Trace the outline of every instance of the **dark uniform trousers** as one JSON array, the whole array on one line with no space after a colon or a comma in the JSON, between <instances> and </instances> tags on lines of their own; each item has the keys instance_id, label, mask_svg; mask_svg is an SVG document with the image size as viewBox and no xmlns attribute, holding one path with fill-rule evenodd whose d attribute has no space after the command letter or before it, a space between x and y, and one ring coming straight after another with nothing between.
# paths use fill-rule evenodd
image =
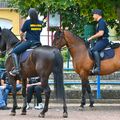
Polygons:
<instances>
[{"instance_id":1,"label":"dark uniform trousers","mask_svg":"<svg viewBox=\"0 0 120 120\"><path fill-rule=\"evenodd\" d=\"M13 49L12 53L14 53L18 55L22 53L26 50L30 48L34 43L33 41L25 41L23 42L17 46Z\"/></svg>"},{"instance_id":2,"label":"dark uniform trousers","mask_svg":"<svg viewBox=\"0 0 120 120\"><path fill-rule=\"evenodd\" d=\"M99 52L103 50L109 43L109 41L106 37L106 39L103 39L97 40L95 44L92 49L92 52L98 51Z\"/></svg>"},{"instance_id":3,"label":"dark uniform trousers","mask_svg":"<svg viewBox=\"0 0 120 120\"><path fill-rule=\"evenodd\" d=\"M103 50L109 43L108 39L106 37L105 39L101 39L97 40L91 51L92 51L94 58L94 59L96 63L95 67L96 65L96 68L92 70L92 73L95 74L100 74L100 59L99 52Z\"/></svg>"},{"instance_id":4,"label":"dark uniform trousers","mask_svg":"<svg viewBox=\"0 0 120 120\"><path fill-rule=\"evenodd\" d=\"M16 76L14 75L19 74L20 68L18 60L18 55L22 53L26 50L28 49L36 43L39 43L35 41L31 41L27 40L29 41L25 41L20 44L14 48L12 52L10 53L12 53L11 56L12 54L13 63L15 67L16 68L11 71L10 72L11 75Z\"/></svg>"}]
</instances>

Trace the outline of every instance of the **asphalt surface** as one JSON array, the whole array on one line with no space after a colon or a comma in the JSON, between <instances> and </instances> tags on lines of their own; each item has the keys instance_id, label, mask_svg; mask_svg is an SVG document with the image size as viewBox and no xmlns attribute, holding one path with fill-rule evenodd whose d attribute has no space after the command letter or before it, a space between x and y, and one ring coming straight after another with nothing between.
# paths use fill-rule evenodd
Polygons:
<instances>
[{"instance_id":1,"label":"asphalt surface","mask_svg":"<svg viewBox=\"0 0 120 120\"><path fill-rule=\"evenodd\" d=\"M80 109L79 104L67 104L68 108L68 118L64 118L62 117L63 113L62 106L61 104L52 104L54 103L50 104L48 112L46 114L45 118L42 118L38 117L39 114L41 110L36 110L33 108L27 111L27 115L20 115L21 113L21 109L17 110L16 112L16 116L10 116L10 110L0 110L0 120L42 120L40 119L49 120L80 120L120 120L120 104L95 104L95 107L91 109L87 103L86 107L84 109ZM11 106L12 106L12 104L8 105Z\"/></svg>"}]
</instances>

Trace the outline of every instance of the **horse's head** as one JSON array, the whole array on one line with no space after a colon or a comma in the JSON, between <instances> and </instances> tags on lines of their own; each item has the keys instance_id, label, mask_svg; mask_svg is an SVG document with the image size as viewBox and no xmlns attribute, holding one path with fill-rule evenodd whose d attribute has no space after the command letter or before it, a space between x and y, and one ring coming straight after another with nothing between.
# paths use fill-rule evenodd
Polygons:
<instances>
[{"instance_id":1,"label":"horse's head","mask_svg":"<svg viewBox=\"0 0 120 120\"><path fill-rule=\"evenodd\" d=\"M6 43L4 39L3 32L0 26L0 50L1 52L6 50Z\"/></svg>"},{"instance_id":2,"label":"horse's head","mask_svg":"<svg viewBox=\"0 0 120 120\"><path fill-rule=\"evenodd\" d=\"M13 48L11 47L19 41L16 36L12 33L10 29L1 29L0 27L0 50L3 51L7 50L11 48Z\"/></svg>"},{"instance_id":3,"label":"horse's head","mask_svg":"<svg viewBox=\"0 0 120 120\"><path fill-rule=\"evenodd\" d=\"M57 30L54 35L54 39L52 43L53 46L59 48L59 49L64 46L66 45L66 43L64 35L64 31Z\"/></svg>"}]
</instances>

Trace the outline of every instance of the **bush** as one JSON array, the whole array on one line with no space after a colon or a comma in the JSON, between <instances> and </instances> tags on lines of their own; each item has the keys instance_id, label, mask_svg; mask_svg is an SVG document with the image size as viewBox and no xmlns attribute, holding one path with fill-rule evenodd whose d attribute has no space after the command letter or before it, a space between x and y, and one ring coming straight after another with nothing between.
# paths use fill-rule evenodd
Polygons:
<instances>
[{"instance_id":1,"label":"bush","mask_svg":"<svg viewBox=\"0 0 120 120\"><path fill-rule=\"evenodd\" d=\"M68 51L66 47L65 50L64 48L61 52L63 57L64 62L66 62L68 60L69 56L68 55Z\"/></svg>"}]
</instances>

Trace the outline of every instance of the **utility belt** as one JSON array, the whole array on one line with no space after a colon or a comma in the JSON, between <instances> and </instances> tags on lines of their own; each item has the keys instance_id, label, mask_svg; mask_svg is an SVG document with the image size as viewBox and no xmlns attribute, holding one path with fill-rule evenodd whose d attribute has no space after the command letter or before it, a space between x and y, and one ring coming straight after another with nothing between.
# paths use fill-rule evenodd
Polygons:
<instances>
[{"instance_id":1,"label":"utility belt","mask_svg":"<svg viewBox=\"0 0 120 120\"><path fill-rule=\"evenodd\" d=\"M98 40L101 40L108 39L108 37L102 37L98 38Z\"/></svg>"},{"instance_id":2,"label":"utility belt","mask_svg":"<svg viewBox=\"0 0 120 120\"><path fill-rule=\"evenodd\" d=\"M108 39L108 37L102 37L102 39Z\"/></svg>"}]
</instances>

